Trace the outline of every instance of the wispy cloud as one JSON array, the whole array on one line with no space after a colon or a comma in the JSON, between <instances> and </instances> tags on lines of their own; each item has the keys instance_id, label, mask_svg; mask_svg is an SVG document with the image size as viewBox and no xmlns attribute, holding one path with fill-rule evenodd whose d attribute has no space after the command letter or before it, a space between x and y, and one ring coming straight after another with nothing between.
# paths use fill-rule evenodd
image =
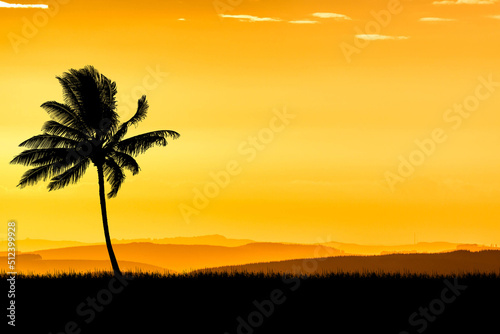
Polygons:
<instances>
[{"instance_id":1,"label":"wispy cloud","mask_svg":"<svg viewBox=\"0 0 500 334\"><path fill-rule=\"evenodd\" d=\"M282 19L264 17L260 17L249 15L231 15L221 14L220 16L224 18L230 18L237 19L242 22L280 22L281 20Z\"/></svg>"},{"instance_id":2,"label":"wispy cloud","mask_svg":"<svg viewBox=\"0 0 500 334\"><path fill-rule=\"evenodd\" d=\"M322 12L318 13L315 13L311 15L318 18L328 19L343 20L352 20L351 18L345 15L341 14L333 13Z\"/></svg>"},{"instance_id":3,"label":"wispy cloud","mask_svg":"<svg viewBox=\"0 0 500 334\"><path fill-rule=\"evenodd\" d=\"M360 35L356 35L355 37L360 39L373 41L374 40L406 40L410 38L407 36L390 36L374 34L358 34Z\"/></svg>"},{"instance_id":4,"label":"wispy cloud","mask_svg":"<svg viewBox=\"0 0 500 334\"><path fill-rule=\"evenodd\" d=\"M487 16L494 19L500 20L500 15L490 15L492 16Z\"/></svg>"},{"instance_id":5,"label":"wispy cloud","mask_svg":"<svg viewBox=\"0 0 500 334\"><path fill-rule=\"evenodd\" d=\"M13 4L1 1L0 2L0 8L38 8L47 9L48 7L48 5L42 4Z\"/></svg>"},{"instance_id":6,"label":"wispy cloud","mask_svg":"<svg viewBox=\"0 0 500 334\"><path fill-rule=\"evenodd\" d=\"M295 20L293 21L289 21L289 23L296 24L315 24L319 23L318 21L310 20Z\"/></svg>"},{"instance_id":7,"label":"wispy cloud","mask_svg":"<svg viewBox=\"0 0 500 334\"><path fill-rule=\"evenodd\" d=\"M262 17L251 15L235 15L221 14L220 16L223 18L229 18L236 19L242 22L287 22L293 24L317 24L321 22L314 20L308 19L292 20L288 21L280 18ZM338 21L343 20L353 20L347 16L342 14L330 13L313 13L312 16L323 19L333 19Z\"/></svg>"},{"instance_id":8,"label":"wispy cloud","mask_svg":"<svg viewBox=\"0 0 500 334\"><path fill-rule=\"evenodd\" d=\"M436 5L461 5L465 4L472 5L489 5L494 4L498 2L498 0L453 0L455 1L449 0L444 0L440 1L434 1L433 4Z\"/></svg>"},{"instance_id":9,"label":"wispy cloud","mask_svg":"<svg viewBox=\"0 0 500 334\"><path fill-rule=\"evenodd\" d=\"M423 17L425 18L420 18L419 21L424 22L447 22L456 21L456 19L445 18L433 17Z\"/></svg>"}]
</instances>

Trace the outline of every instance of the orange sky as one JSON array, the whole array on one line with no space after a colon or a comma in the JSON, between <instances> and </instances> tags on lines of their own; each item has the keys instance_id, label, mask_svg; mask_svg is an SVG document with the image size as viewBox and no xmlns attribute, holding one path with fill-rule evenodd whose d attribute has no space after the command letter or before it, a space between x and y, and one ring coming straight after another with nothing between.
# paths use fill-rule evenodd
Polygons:
<instances>
[{"instance_id":1,"label":"orange sky","mask_svg":"<svg viewBox=\"0 0 500 334\"><path fill-rule=\"evenodd\" d=\"M155 148L137 159L143 171L137 176L129 176L118 196L107 203L112 238L151 238L212 234L271 241L313 242L330 240L370 244L393 244L413 242L414 231L418 241L442 241L480 243L500 243L500 113L500 86L485 86L478 78L500 83L500 6L498 1L461 1L470 3L419 1L344 1L242 0L238 6L214 8L214 1L97 1L65 0L42 2L18 0L23 4L59 4L59 9L0 8L0 46L2 76L0 94L2 101L0 187L3 220L16 219L20 238L67 239L85 241L102 241L96 170L90 168L81 183L49 194L44 184L20 190L15 187L26 167L7 164L21 149L16 145L38 132L48 116L39 106L47 100L62 101L61 89L55 77L70 69L90 64L118 83L119 114L131 117L131 96L146 92L151 107L148 118L133 133L169 128L182 134L166 148ZM407 159L418 147L414 141L430 139L435 129L441 129L444 139L406 181L388 186L387 172L398 175L399 156ZM193 205L196 189L202 191L212 179L210 173L225 170L229 162L237 164L237 171L204 208ZM454 105L476 101L480 102L466 118L453 111ZM282 122L275 115L285 111L294 117ZM257 141L253 155L251 138L260 135L268 142ZM187 219L182 213L189 206L196 211ZM279 132L269 132L271 122ZM156 80L149 73L160 72ZM478 88L483 98L476 98Z\"/></svg>"}]
</instances>

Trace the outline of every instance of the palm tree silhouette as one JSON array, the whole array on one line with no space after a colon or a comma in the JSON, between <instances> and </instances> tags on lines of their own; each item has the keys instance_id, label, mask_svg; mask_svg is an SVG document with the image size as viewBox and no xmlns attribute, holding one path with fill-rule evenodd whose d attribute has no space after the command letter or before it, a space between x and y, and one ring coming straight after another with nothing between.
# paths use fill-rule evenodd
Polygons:
<instances>
[{"instance_id":1,"label":"palm tree silhouette","mask_svg":"<svg viewBox=\"0 0 500 334\"><path fill-rule=\"evenodd\" d=\"M11 163L34 167L24 173L18 185L21 188L35 184L39 181L50 179L48 186L49 191L60 189L78 181L92 162L97 167L101 211L106 245L115 276L121 274L112 246L109 232L106 208L105 187L104 176L112 188L107 198L115 197L125 179L124 169L128 169L134 175L138 173L140 168L134 157L154 146L166 146L168 137L175 139L180 136L177 132L169 130L153 131L125 139L129 126L136 125L147 117L148 104L145 95L139 99L136 113L127 121L120 124L116 110L117 106L116 97L117 92L116 83L101 74L91 65L79 70L71 69L58 78L63 90L64 104L53 101L44 103L41 107L46 110L52 119L44 124L42 128L43 134L35 136L23 142L19 146L28 148L14 158Z\"/></svg>"}]
</instances>

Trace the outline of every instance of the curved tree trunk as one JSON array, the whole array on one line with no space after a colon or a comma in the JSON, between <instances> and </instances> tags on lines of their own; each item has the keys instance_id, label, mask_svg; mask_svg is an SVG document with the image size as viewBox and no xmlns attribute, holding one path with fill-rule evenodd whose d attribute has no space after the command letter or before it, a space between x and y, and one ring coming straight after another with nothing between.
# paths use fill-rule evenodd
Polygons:
<instances>
[{"instance_id":1,"label":"curved tree trunk","mask_svg":"<svg viewBox=\"0 0 500 334\"><path fill-rule=\"evenodd\" d=\"M122 275L120 270L113 250L109 232L107 217L106 202L104 184L104 177L103 170L102 166L97 166L98 172L99 190L100 202L104 231L107 249L115 276L120 276Z\"/></svg>"}]
</instances>

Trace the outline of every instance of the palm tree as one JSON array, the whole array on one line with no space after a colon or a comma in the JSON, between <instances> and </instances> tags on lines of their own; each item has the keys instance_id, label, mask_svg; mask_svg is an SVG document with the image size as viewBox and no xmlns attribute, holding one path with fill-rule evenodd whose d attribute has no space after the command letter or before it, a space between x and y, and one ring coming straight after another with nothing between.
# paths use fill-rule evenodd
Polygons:
<instances>
[{"instance_id":1,"label":"palm tree","mask_svg":"<svg viewBox=\"0 0 500 334\"><path fill-rule=\"evenodd\" d=\"M19 146L28 148L14 158L11 163L34 167L24 173L18 185L21 188L49 179L48 187L49 191L60 189L81 179L92 161L97 170L101 211L106 244L113 270L115 275L121 274L112 246L109 232L106 208L105 187L104 177L112 187L107 198L115 197L125 179L125 168L134 175L138 173L140 168L134 157L154 146L166 146L168 137L175 139L180 136L177 132L169 130L154 131L124 139L130 126L135 126L147 117L148 104L145 96L139 99L136 113L127 121L120 124L116 108L116 83L101 74L91 65L79 70L72 69L57 78L63 89L64 104L53 101L44 103L41 107L46 110L52 119L43 125L41 134L22 142Z\"/></svg>"}]
</instances>

